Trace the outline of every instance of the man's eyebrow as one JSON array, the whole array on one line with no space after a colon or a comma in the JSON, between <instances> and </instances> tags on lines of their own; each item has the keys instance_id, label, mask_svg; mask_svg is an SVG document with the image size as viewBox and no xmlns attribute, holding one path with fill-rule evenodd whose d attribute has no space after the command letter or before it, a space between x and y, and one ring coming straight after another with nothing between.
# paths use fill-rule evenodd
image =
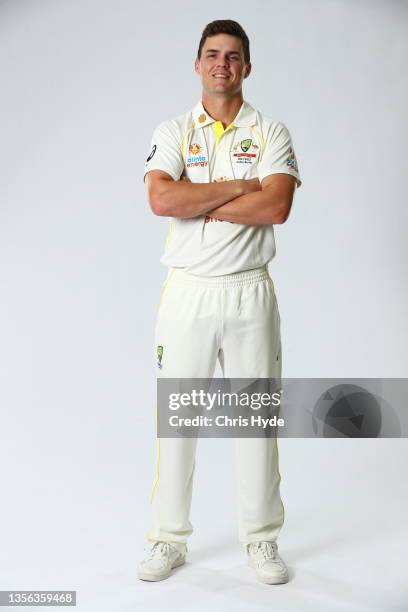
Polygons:
<instances>
[{"instance_id":1,"label":"man's eyebrow","mask_svg":"<svg viewBox=\"0 0 408 612\"><path fill-rule=\"evenodd\" d=\"M219 52L219 50L217 49L208 49L204 52L206 53L210 53ZM226 52L230 54L235 54L239 55L239 51L233 50Z\"/></svg>"}]
</instances>

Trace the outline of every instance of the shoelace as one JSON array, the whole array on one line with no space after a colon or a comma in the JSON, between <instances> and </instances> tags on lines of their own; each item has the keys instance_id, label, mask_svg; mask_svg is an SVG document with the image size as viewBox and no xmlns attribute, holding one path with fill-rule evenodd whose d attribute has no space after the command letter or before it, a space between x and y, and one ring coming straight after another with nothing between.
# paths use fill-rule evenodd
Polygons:
<instances>
[{"instance_id":1,"label":"shoelace","mask_svg":"<svg viewBox=\"0 0 408 612\"><path fill-rule=\"evenodd\" d=\"M156 542L151 550L150 557L151 558L161 557L164 555L169 555L170 553L170 547L171 545L167 542Z\"/></svg>"},{"instance_id":2,"label":"shoelace","mask_svg":"<svg viewBox=\"0 0 408 612\"><path fill-rule=\"evenodd\" d=\"M265 560L276 560L276 555L277 551L275 543L264 541L260 542L257 542L254 547L254 552L261 552Z\"/></svg>"}]
</instances>

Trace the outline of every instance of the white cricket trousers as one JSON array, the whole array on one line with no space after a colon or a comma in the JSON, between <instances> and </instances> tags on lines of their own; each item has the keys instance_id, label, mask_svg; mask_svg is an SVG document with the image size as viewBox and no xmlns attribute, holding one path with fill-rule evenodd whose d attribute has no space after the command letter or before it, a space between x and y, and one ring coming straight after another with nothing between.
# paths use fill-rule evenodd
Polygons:
<instances>
[{"instance_id":1,"label":"white cricket trousers","mask_svg":"<svg viewBox=\"0 0 408 612\"><path fill-rule=\"evenodd\" d=\"M170 268L162 290L155 331L155 359L158 360L157 346L162 346L161 369L157 366L157 377L178 378L213 378L218 357L224 378L276 378L281 381L281 358L280 318L273 283L266 266L254 270L214 277L205 277L188 274L180 269ZM284 509L279 490L280 484L278 445L276 437L252 438L237 438L235 440L238 494L239 538L243 545L260 540L275 541L284 521ZM182 551L193 529L190 520L190 512L197 442L196 438L157 438L157 462L151 497L153 516L153 527L146 536L148 541L168 541Z\"/></svg>"}]
</instances>

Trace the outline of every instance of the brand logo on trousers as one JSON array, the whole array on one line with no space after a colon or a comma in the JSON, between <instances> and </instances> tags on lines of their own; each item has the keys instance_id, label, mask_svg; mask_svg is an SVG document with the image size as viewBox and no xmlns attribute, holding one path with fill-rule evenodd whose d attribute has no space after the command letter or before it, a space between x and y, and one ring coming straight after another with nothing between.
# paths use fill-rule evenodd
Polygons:
<instances>
[{"instance_id":1,"label":"brand logo on trousers","mask_svg":"<svg viewBox=\"0 0 408 612\"><path fill-rule=\"evenodd\" d=\"M162 345L158 345L157 348L157 357L158 361L157 364L160 370L161 368L162 370L162 359L164 350Z\"/></svg>"}]
</instances>

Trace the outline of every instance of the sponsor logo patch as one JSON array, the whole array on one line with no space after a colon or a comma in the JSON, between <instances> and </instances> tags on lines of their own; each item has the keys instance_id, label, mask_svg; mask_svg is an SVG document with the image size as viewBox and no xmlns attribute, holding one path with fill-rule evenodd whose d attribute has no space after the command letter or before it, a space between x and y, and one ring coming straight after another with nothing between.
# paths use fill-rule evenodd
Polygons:
<instances>
[{"instance_id":1,"label":"sponsor logo patch","mask_svg":"<svg viewBox=\"0 0 408 612\"><path fill-rule=\"evenodd\" d=\"M150 161L154 155L156 151L157 147L154 143L152 150L148 157L147 156L146 163Z\"/></svg>"},{"instance_id":2,"label":"sponsor logo patch","mask_svg":"<svg viewBox=\"0 0 408 612\"><path fill-rule=\"evenodd\" d=\"M295 170L297 173L298 169L297 162L292 146L290 149L289 156L286 161L286 165L291 168Z\"/></svg>"},{"instance_id":3,"label":"sponsor logo patch","mask_svg":"<svg viewBox=\"0 0 408 612\"><path fill-rule=\"evenodd\" d=\"M205 215L204 223L217 222L223 223L226 220L216 218L209 215ZM235 222L229 221L227 222L232 223L234 223Z\"/></svg>"},{"instance_id":4,"label":"sponsor logo patch","mask_svg":"<svg viewBox=\"0 0 408 612\"><path fill-rule=\"evenodd\" d=\"M189 153L193 155L199 155L201 152L201 147L199 144L195 143L191 143L189 146Z\"/></svg>"},{"instance_id":5,"label":"sponsor logo patch","mask_svg":"<svg viewBox=\"0 0 408 612\"><path fill-rule=\"evenodd\" d=\"M187 168L196 166L200 166L203 167L208 165L208 162L206 156L202 155L198 155L196 156L191 156L187 158L187 162L186 164Z\"/></svg>"}]
</instances>

